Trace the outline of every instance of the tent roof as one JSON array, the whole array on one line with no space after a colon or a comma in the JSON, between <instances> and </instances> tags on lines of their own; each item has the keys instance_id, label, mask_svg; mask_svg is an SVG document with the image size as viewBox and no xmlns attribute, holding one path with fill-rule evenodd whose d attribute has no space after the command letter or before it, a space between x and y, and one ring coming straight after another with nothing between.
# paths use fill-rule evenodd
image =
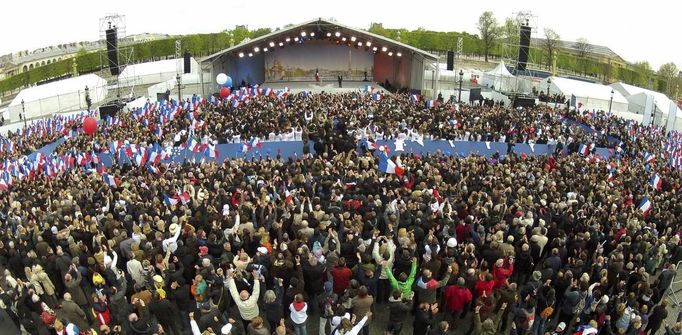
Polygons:
<instances>
[{"instance_id":1,"label":"tent roof","mask_svg":"<svg viewBox=\"0 0 682 335\"><path fill-rule=\"evenodd\" d=\"M551 84L562 92L567 98L574 94L577 97L587 97L596 99L607 100L611 100L611 92L613 89L613 102L627 104L628 102L626 98L618 91L609 86L593 83L565 78L552 76L547 79L551 79ZM548 80L544 80L545 84Z\"/></svg>"},{"instance_id":2,"label":"tent roof","mask_svg":"<svg viewBox=\"0 0 682 335\"><path fill-rule=\"evenodd\" d=\"M119 76L121 77L132 76L142 76L163 73L167 73L171 72L174 73L177 71L177 67L178 61L182 63L184 59L170 59L161 61L141 63L132 65L126 67ZM191 58L191 63L196 64L194 58Z\"/></svg>"},{"instance_id":3,"label":"tent roof","mask_svg":"<svg viewBox=\"0 0 682 335\"><path fill-rule=\"evenodd\" d=\"M391 47L397 50L408 50L423 57L433 61L437 61L438 57L420 49L408 45L374 33L340 24L332 20L318 18L299 24L290 26L250 40L243 41L239 44L208 56L200 60L202 62L212 62L224 54L240 52L258 46L262 48L267 46L266 43L281 40L287 37L292 37L299 36L300 31L315 32L339 32L346 36L350 34L355 36L363 41L370 41L375 46L384 46Z\"/></svg>"},{"instance_id":4,"label":"tent roof","mask_svg":"<svg viewBox=\"0 0 682 335\"><path fill-rule=\"evenodd\" d=\"M487 74L497 76L504 76L513 77L513 75L509 72L504 63L505 62L501 62L492 70L485 73Z\"/></svg>"},{"instance_id":5,"label":"tent roof","mask_svg":"<svg viewBox=\"0 0 682 335\"><path fill-rule=\"evenodd\" d=\"M669 112L669 108L671 100L664 94L659 92L631 85L622 82L618 82L610 85L615 90L622 93L626 97L636 96L641 94L644 95L651 95L654 97L654 101L657 108L662 111L666 114ZM678 117L681 115L680 110L678 106Z\"/></svg>"},{"instance_id":6,"label":"tent roof","mask_svg":"<svg viewBox=\"0 0 682 335\"><path fill-rule=\"evenodd\" d=\"M29 102L56 96L79 92L84 90L86 86L93 92L97 88L106 86L106 81L102 78L94 74L85 75L57 81L21 90L17 96L12 101L9 106L14 106L21 105L22 99L25 103Z\"/></svg>"}]
</instances>

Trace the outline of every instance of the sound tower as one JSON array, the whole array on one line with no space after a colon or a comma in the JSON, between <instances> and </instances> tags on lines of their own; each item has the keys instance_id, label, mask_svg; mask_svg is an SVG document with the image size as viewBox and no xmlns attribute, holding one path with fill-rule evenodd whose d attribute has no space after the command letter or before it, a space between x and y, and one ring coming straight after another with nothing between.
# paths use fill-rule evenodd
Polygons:
<instances>
[{"instance_id":1,"label":"sound tower","mask_svg":"<svg viewBox=\"0 0 682 335\"><path fill-rule=\"evenodd\" d=\"M521 24L520 29L520 43L518 55L518 60L516 70L519 71L524 71L526 70L529 53L529 49L531 37L531 26Z\"/></svg>"},{"instance_id":2,"label":"sound tower","mask_svg":"<svg viewBox=\"0 0 682 335\"><path fill-rule=\"evenodd\" d=\"M105 31L106 37L107 54L107 58L109 63L109 68L111 75L119 75L120 71L119 70L118 54L117 41L117 31L115 27L114 28L110 28Z\"/></svg>"},{"instance_id":3,"label":"sound tower","mask_svg":"<svg viewBox=\"0 0 682 335\"><path fill-rule=\"evenodd\" d=\"M454 52L452 51L448 51L447 54L447 68L445 68L449 71L453 71L454 69Z\"/></svg>"},{"instance_id":4,"label":"sound tower","mask_svg":"<svg viewBox=\"0 0 682 335\"><path fill-rule=\"evenodd\" d=\"M191 54L187 51L185 51L184 56L184 73L186 74L191 73Z\"/></svg>"}]
</instances>

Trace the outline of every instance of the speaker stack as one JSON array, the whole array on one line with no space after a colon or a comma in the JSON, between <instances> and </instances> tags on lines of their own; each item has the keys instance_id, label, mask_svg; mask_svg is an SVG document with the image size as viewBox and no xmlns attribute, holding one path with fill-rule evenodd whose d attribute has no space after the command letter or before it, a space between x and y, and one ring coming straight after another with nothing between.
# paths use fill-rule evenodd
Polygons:
<instances>
[{"instance_id":1,"label":"speaker stack","mask_svg":"<svg viewBox=\"0 0 682 335\"><path fill-rule=\"evenodd\" d=\"M114 28L110 28L105 31L106 37L107 57L109 65L109 68L111 75L119 75L120 73L118 58L117 35L117 30L114 26Z\"/></svg>"},{"instance_id":2,"label":"speaker stack","mask_svg":"<svg viewBox=\"0 0 682 335\"><path fill-rule=\"evenodd\" d=\"M527 67L527 63L529 55L529 49L531 37L531 26L521 24L520 29L520 43L518 55L518 60L516 70L519 71L525 71Z\"/></svg>"},{"instance_id":3,"label":"speaker stack","mask_svg":"<svg viewBox=\"0 0 682 335\"><path fill-rule=\"evenodd\" d=\"M447 54L447 70L449 71L453 71L454 69L454 52L452 51L448 51Z\"/></svg>"},{"instance_id":4,"label":"speaker stack","mask_svg":"<svg viewBox=\"0 0 682 335\"><path fill-rule=\"evenodd\" d=\"M191 73L191 54L187 51L185 51L184 56L184 73L187 74Z\"/></svg>"}]
</instances>

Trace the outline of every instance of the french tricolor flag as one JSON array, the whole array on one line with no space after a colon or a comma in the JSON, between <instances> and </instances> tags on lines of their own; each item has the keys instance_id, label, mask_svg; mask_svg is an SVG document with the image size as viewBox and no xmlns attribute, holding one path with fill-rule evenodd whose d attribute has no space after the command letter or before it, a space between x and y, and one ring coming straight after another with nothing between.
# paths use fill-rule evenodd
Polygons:
<instances>
[{"instance_id":1,"label":"french tricolor flag","mask_svg":"<svg viewBox=\"0 0 682 335\"><path fill-rule=\"evenodd\" d=\"M141 150L141 152L135 156L135 161L138 166L140 166L144 165L147 161L148 155L146 150Z\"/></svg>"},{"instance_id":2,"label":"french tricolor flag","mask_svg":"<svg viewBox=\"0 0 682 335\"><path fill-rule=\"evenodd\" d=\"M398 166L396 163L389 159L388 155L384 154L380 154L378 169L381 171L385 173L391 174L395 174L401 177L403 176L404 170L403 168Z\"/></svg>"},{"instance_id":3,"label":"french tricolor flag","mask_svg":"<svg viewBox=\"0 0 682 335\"><path fill-rule=\"evenodd\" d=\"M0 191L7 191L8 189L8 184L5 178L0 178Z\"/></svg>"},{"instance_id":4,"label":"french tricolor flag","mask_svg":"<svg viewBox=\"0 0 682 335\"><path fill-rule=\"evenodd\" d=\"M373 91L373 87L370 85L366 85L364 88L364 92L369 93L371 94Z\"/></svg>"},{"instance_id":5,"label":"french tricolor flag","mask_svg":"<svg viewBox=\"0 0 682 335\"><path fill-rule=\"evenodd\" d=\"M656 159L655 155L652 154L648 152L645 152L644 156L644 160L646 163L650 163L654 161Z\"/></svg>"},{"instance_id":6,"label":"french tricolor flag","mask_svg":"<svg viewBox=\"0 0 682 335\"><path fill-rule=\"evenodd\" d=\"M426 103L426 107L428 108L432 108L436 105L434 100L428 100Z\"/></svg>"},{"instance_id":7,"label":"french tricolor flag","mask_svg":"<svg viewBox=\"0 0 682 335\"><path fill-rule=\"evenodd\" d=\"M612 182L615 178L615 173L612 171L610 171L607 179L607 182Z\"/></svg>"},{"instance_id":8,"label":"french tricolor flag","mask_svg":"<svg viewBox=\"0 0 682 335\"><path fill-rule=\"evenodd\" d=\"M216 145L214 144L208 144L206 148L205 153L208 157L218 159L219 157L219 152Z\"/></svg>"},{"instance_id":9,"label":"french tricolor flag","mask_svg":"<svg viewBox=\"0 0 682 335\"><path fill-rule=\"evenodd\" d=\"M190 196L188 192L181 192L176 195L176 196L180 201L183 205L189 203L190 201Z\"/></svg>"},{"instance_id":10,"label":"french tricolor flag","mask_svg":"<svg viewBox=\"0 0 682 335\"><path fill-rule=\"evenodd\" d=\"M586 144L582 144L579 146L578 153L584 156L587 156L589 154L590 150L589 151L589 146L585 145Z\"/></svg>"},{"instance_id":11,"label":"french tricolor flag","mask_svg":"<svg viewBox=\"0 0 682 335\"><path fill-rule=\"evenodd\" d=\"M662 185L662 180L658 174L654 174L650 179L650 183L652 187L653 187L657 190L661 190L660 189Z\"/></svg>"},{"instance_id":12,"label":"french tricolor flag","mask_svg":"<svg viewBox=\"0 0 682 335\"><path fill-rule=\"evenodd\" d=\"M161 153L157 150L152 150L149 156L148 160L149 164L159 164L161 161Z\"/></svg>"},{"instance_id":13,"label":"french tricolor flag","mask_svg":"<svg viewBox=\"0 0 682 335\"><path fill-rule=\"evenodd\" d=\"M274 95L273 90L270 88L265 88L263 92L263 95L268 97Z\"/></svg>"},{"instance_id":14,"label":"french tricolor flag","mask_svg":"<svg viewBox=\"0 0 682 335\"><path fill-rule=\"evenodd\" d=\"M160 169L150 164L147 164L146 166L150 173L158 175L162 175Z\"/></svg>"},{"instance_id":15,"label":"french tricolor flag","mask_svg":"<svg viewBox=\"0 0 682 335\"><path fill-rule=\"evenodd\" d=\"M178 199L169 197L167 194L163 194L163 200L165 205L169 207L174 205L178 204L179 200Z\"/></svg>"},{"instance_id":16,"label":"french tricolor flag","mask_svg":"<svg viewBox=\"0 0 682 335\"><path fill-rule=\"evenodd\" d=\"M375 101L379 101L383 98L382 97L380 93L376 93L372 94L372 100Z\"/></svg>"},{"instance_id":17,"label":"french tricolor flag","mask_svg":"<svg viewBox=\"0 0 682 335\"><path fill-rule=\"evenodd\" d=\"M111 187L118 187L119 183L119 181L118 177L105 173L103 174L102 174L104 182Z\"/></svg>"},{"instance_id":18,"label":"french tricolor flag","mask_svg":"<svg viewBox=\"0 0 682 335\"><path fill-rule=\"evenodd\" d=\"M185 146L188 150L193 152L198 148L198 144L196 140L192 137L190 137Z\"/></svg>"},{"instance_id":19,"label":"french tricolor flag","mask_svg":"<svg viewBox=\"0 0 682 335\"><path fill-rule=\"evenodd\" d=\"M650 200L649 200L647 196L644 196L638 207L639 210L641 210L645 218L647 217L652 208L652 204Z\"/></svg>"},{"instance_id":20,"label":"french tricolor flag","mask_svg":"<svg viewBox=\"0 0 682 335\"><path fill-rule=\"evenodd\" d=\"M258 137L254 137L251 141L250 143L250 147L253 148L262 148L262 141L261 143Z\"/></svg>"},{"instance_id":21,"label":"french tricolor flag","mask_svg":"<svg viewBox=\"0 0 682 335\"><path fill-rule=\"evenodd\" d=\"M410 100L413 102L418 102L419 100L419 96L415 94L411 94L413 95L410 95Z\"/></svg>"},{"instance_id":22,"label":"french tricolor flag","mask_svg":"<svg viewBox=\"0 0 682 335\"><path fill-rule=\"evenodd\" d=\"M365 143L367 149L370 150L374 150L379 149L379 145L373 142L368 139L367 139Z\"/></svg>"}]
</instances>

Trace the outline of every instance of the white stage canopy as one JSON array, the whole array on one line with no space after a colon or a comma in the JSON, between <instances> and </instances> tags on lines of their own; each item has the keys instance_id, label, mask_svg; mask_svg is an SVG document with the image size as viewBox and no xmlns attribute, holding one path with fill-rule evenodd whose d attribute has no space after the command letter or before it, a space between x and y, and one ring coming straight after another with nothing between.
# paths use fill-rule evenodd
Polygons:
<instances>
[{"instance_id":1,"label":"white stage canopy","mask_svg":"<svg viewBox=\"0 0 682 335\"><path fill-rule=\"evenodd\" d=\"M547 80L551 79L550 92L550 96L558 93L563 94L569 102L572 95L576 96L577 102L581 103L583 109L592 109L608 111L611 97L613 97L613 102L611 108L612 112L628 112L628 100L619 92L614 90L610 86L565 78L557 77L550 77L544 80L540 87L547 87ZM613 96L611 93L612 89L614 91Z\"/></svg>"},{"instance_id":2,"label":"white stage canopy","mask_svg":"<svg viewBox=\"0 0 682 335\"><path fill-rule=\"evenodd\" d=\"M483 74L482 85L489 87L497 91L506 92L518 92L519 84L517 78L510 73L503 62L500 62L494 69Z\"/></svg>"},{"instance_id":3,"label":"white stage canopy","mask_svg":"<svg viewBox=\"0 0 682 335\"><path fill-rule=\"evenodd\" d=\"M178 70L183 73L184 59L171 59L159 61L136 64L128 66L122 71L118 78L119 84L122 87L156 84L176 78ZM198 74L200 69L199 65L195 59L191 57L191 73ZM178 69L178 61L181 67Z\"/></svg>"},{"instance_id":4,"label":"white stage canopy","mask_svg":"<svg viewBox=\"0 0 682 335\"><path fill-rule=\"evenodd\" d=\"M647 89L619 82L610 85L614 90L619 92L629 101L629 111L632 113L643 114L646 101L646 96L649 95L653 96L655 109L654 116L660 116L662 114L667 116L670 110L671 101L665 94ZM682 118L682 111L677 107L677 118Z\"/></svg>"},{"instance_id":5,"label":"white stage canopy","mask_svg":"<svg viewBox=\"0 0 682 335\"><path fill-rule=\"evenodd\" d=\"M22 112L22 106L21 102L24 101L24 107L26 116L29 120L40 117L47 116L62 112L86 109L85 94L85 88L88 87L91 101L95 104L105 99L107 92L106 81L102 78L94 74L80 76L53 82L21 90L19 94L13 99L9 106L9 114L12 122L16 122L20 120L19 116Z\"/></svg>"}]
</instances>

